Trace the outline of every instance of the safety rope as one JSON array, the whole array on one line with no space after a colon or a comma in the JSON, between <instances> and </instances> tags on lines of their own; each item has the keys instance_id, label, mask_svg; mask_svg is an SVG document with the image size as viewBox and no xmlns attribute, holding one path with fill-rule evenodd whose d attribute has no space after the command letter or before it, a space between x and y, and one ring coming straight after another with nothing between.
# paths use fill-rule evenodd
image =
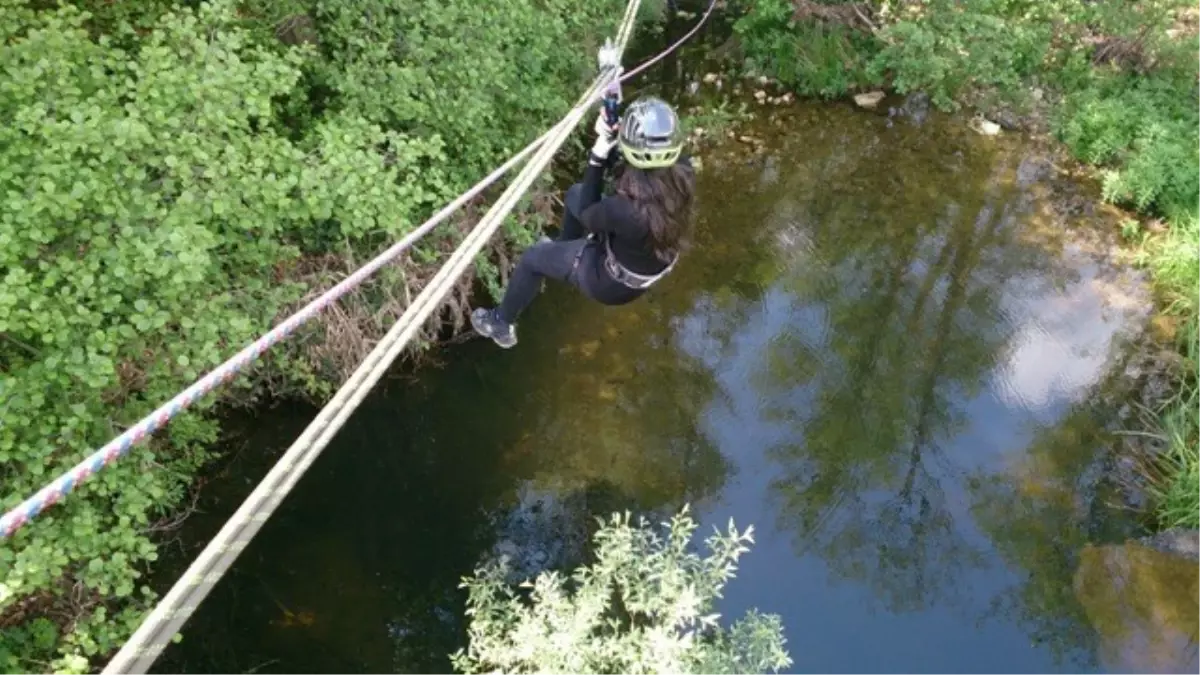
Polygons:
<instances>
[{"instance_id":1,"label":"safety rope","mask_svg":"<svg viewBox=\"0 0 1200 675\"><path fill-rule=\"evenodd\" d=\"M174 636L318 456L428 318L441 305L458 280L546 166L608 84L618 80L619 70L607 68L576 105L546 136L533 157L398 320L264 478L104 669L103 673L145 673ZM629 0L615 43L618 61L630 37L640 0Z\"/></svg>"}]
</instances>

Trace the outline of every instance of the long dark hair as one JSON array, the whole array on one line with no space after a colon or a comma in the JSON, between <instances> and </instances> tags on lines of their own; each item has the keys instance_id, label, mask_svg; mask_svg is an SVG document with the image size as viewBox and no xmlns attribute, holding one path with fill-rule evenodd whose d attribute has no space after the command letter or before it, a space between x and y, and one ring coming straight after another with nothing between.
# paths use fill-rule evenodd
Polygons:
<instances>
[{"instance_id":1,"label":"long dark hair","mask_svg":"<svg viewBox=\"0 0 1200 675\"><path fill-rule=\"evenodd\" d=\"M626 164L616 182L616 192L633 202L638 213L648 224L657 259L665 263L671 263L678 254L686 236L690 232L695 179L693 169L686 164L678 163L669 167L654 169L640 169Z\"/></svg>"}]
</instances>

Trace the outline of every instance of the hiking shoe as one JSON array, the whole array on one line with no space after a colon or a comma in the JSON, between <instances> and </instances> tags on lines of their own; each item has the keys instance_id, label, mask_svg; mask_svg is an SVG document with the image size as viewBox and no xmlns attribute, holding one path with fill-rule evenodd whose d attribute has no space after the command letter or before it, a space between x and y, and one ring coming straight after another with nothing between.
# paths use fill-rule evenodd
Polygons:
<instances>
[{"instance_id":1,"label":"hiking shoe","mask_svg":"<svg viewBox=\"0 0 1200 675\"><path fill-rule=\"evenodd\" d=\"M506 323L497 316L494 309L477 308L471 313L470 318L472 326L480 335L490 338L499 346L506 349L514 346L517 342L515 325Z\"/></svg>"}]
</instances>

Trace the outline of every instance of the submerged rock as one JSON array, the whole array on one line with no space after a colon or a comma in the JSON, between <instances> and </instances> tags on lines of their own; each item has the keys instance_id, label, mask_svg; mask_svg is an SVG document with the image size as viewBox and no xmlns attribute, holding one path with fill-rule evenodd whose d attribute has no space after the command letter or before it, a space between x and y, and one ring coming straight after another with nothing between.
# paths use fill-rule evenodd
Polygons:
<instances>
[{"instance_id":1,"label":"submerged rock","mask_svg":"<svg viewBox=\"0 0 1200 675\"><path fill-rule=\"evenodd\" d=\"M901 115L909 118L912 123L917 126L921 126L927 118L930 110L931 100L929 96L923 92L915 92L908 95L905 100L899 111Z\"/></svg>"},{"instance_id":2,"label":"submerged rock","mask_svg":"<svg viewBox=\"0 0 1200 675\"><path fill-rule=\"evenodd\" d=\"M498 536L490 555L495 558L505 557L509 559L509 582L516 583L529 579L548 569L561 567L580 558L586 544L588 519L586 500L582 494L572 493L563 496L547 491L540 491L524 483L518 490L516 505L499 515L496 529Z\"/></svg>"},{"instance_id":3,"label":"submerged rock","mask_svg":"<svg viewBox=\"0 0 1200 675\"><path fill-rule=\"evenodd\" d=\"M1200 662L1197 655L1198 624L1200 613L1197 597L1200 586L1197 567L1193 560L1145 546L1135 541L1123 545L1089 546L1082 551L1074 580L1075 594L1100 637L1100 657L1106 669L1124 672L1196 672Z\"/></svg>"},{"instance_id":4,"label":"submerged rock","mask_svg":"<svg viewBox=\"0 0 1200 675\"><path fill-rule=\"evenodd\" d=\"M1017 181L1020 186L1027 187L1046 179L1052 174L1053 168L1048 160L1040 156L1033 155L1023 157L1017 169Z\"/></svg>"},{"instance_id":5,"label":"submerged rock","mask_svg":"<svg viewBox=\"0 0 1200 675\"><path fill-rule=\"evenodd\" d=\"M908 95L902 105L898 107L889 107L887 113L887 126L892 128L894 119L908 118L911 124L918 127L922 125L928 116L931 103L929 96L922 92L915 92Z\"/></svg>"},{"instance_id":6,"label":"submerged rock","mask_svg":"<svg viewBox=\"0 0 1200 675\"><path fill-rule=\"evenodd\" d=\"M990 114L990 118L998 124L1003 129L1007 131L1020 131L1025 128L1025 124L1021 117L1011 110L1001 109Z\"/></svg>"}]
</instances>

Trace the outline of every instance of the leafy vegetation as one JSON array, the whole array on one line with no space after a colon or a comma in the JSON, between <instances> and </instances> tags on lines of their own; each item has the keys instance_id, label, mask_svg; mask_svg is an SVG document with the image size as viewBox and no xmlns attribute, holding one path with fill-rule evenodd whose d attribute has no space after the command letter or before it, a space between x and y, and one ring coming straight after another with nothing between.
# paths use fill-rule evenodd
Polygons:
<instances>
[{"instance_id":1,"label":"leafy vegetation","mask_svg":"<svg viewBox=\"0 0 1200 675\"><path fill-rule=\"evenodd\" d=\"M464 673L487 672L737 673L777 671L790 665L779 616L751 613L725 630L718 623L719 614L710 613L726 582L735 575L737 561L752 541L752 527L740 533L731 521L727 533L716 532L706 540L712 555L702 558L688 549L696 524L685 510L664 525L665 536L657 533L644 520L632 525L628 515L615 515L595 533L595 563L576 569L569 579L551 571L521 585L529 592L520 594L507 583L507 560L487 564L462 583L468 589L469 647L451 656L454 667Z\"/></svg>"},{"instance_id":2,"label":"leafy vegetation","mask_svg":"<svg viewBox=\"0 0 1200 675\"><path fill-rule=\"evenodd\" d=\"M1200 527L1200 462L1196 440L1196 431L1200 424L1197 409L1200 405L1200 397L1194 384L1188 384L1164 409L1158 418L1162 436L1167 444L1167 452L1161 460L1165 478L1151 485L1159 506L1157 515L1160 526L1167 529L1178 527L1193 529Z\"/></svg>"},{"instance_id":3,"label":"leafy vegetation","mask_svg":"<svg viewBox=\"0 0 1200 675\"><path fill-rule=\"evenodd\" d=\"M114 3L89 0L61 4L0 0L0 182L0 475L7 510L268 327L279 314L403 233L537 134L567 107L594 67L592 43L611 32L624 6L621 1L509 0L481 4L472 0L276 0ZM154 597L142 578L157 556L155 541L180 508L217 432L210 400L173 422L169 430L81 487L0 547L0 668L7 672L82 669L120 645ZM321 395L337 382L337 362L322 347L337 335L317 328L298 341L301 346L226 390L226 401L251 402L264 388ZM403 284L417 284L445 242L434 239L384 283L365 290L357 330L380 332L399 314ZM515 219L508 236L526 240L534 235Z\"/></svg>"},{"instance_id":4,"label":"leafy vegetation","mask_svg":"<svg viewBox=\"0 0 1200 675\"><path fill-rule=\"evenodd\" d=\"M1196 449L1200 442L1196 416L1197 320L1200 304L1197 276L1197 211L1200 200L1200 122L1195 5L1181 0L1099 0L1095 2L1002 0L741 0L735 30L749 70L768 74L802 93L833 98L868 88L890 87L901 93L924 91L939 108L952 111L967 102L987 112L1000 107L1048 118L1050 130L1082 161L1094 166L1102 182L1104 199L1135 210L1143 220L1164 222L1166 227L1146 241L1141 251L1163 299L1163 311L1178 318L1180 347L1186 362L1177 397L1162 410L1157 424L1172 446L1165 460L1172 477L1159 482L1162 524L1195 524L1200 517L1195 488L1200 478Z\"/></svg>"}]
</instances>

